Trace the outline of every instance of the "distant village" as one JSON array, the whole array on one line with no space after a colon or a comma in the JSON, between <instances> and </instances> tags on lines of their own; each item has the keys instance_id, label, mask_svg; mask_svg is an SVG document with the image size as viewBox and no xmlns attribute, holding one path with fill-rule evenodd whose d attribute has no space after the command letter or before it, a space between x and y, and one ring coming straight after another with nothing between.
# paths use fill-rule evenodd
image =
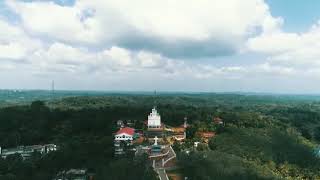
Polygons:
<instances>
[{"instance_id":1,"label":"distant village","mask_svg":"<svg viewBox=\"0 0 320 180\"><path fill-rule=\"evenodd\" d=\"M54 151L58 151L58 146L54 144L46 144L42 145L21 146L19 146L14 148L2 149L0 146L0 157L6 159L8 156L13 155L18 155L24 160L28 159L33 155L38 154L42 156L44 156ZM93 180L94 175L87 171L87 169L68 169L70 170L66 170L59 172L53 180Z\"/></svg>"},{"instance_id":2,"label":"distant village","mask_svg":"<svg viewBox=\"0 0 320 180\"><path fill-rule=\"evenodd\" d=\"M23 146L19 146L15 148L3 149L2 150L0 146L0 154L2 158L5 158L10 155L18 154L24 159L26 159L32 156L33 153L38 153L42 155L44 155L50 153L51 151L55 151L57 150L57 146L54 144L44 144L46 145L41 145Z\"/></svg>"}]
</instances>

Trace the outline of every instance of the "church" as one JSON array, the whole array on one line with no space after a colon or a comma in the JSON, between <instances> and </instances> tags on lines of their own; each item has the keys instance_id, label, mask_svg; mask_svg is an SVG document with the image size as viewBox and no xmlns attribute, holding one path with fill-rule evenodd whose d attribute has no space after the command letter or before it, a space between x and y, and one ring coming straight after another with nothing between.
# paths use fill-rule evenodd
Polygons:
<instances>
[{"instance_id":1,"label":"church","mask_svg":"<svg viewBox=\"0 0 320 180\"><path fill-rule=\"evenodd\" d=\"M156 137L158 137L161 142L163 135L164 126L161 122L161 117L156 108L154 107L149 115L148 114L148 119L146 124L147 130L145 133L146 137L150 140L152 140Z\"/></svg>"},{"instance_id":2,"label":"church","mask_svg":"<svg viewBox=\"0 0 320 180\"><path fill-rule=\"evenodd\" d=\"M153 111L149 114L147 124L148 129L160 129L162 127L161 124L161 117L157 111L155 107L151 110Z\"/></svg>"}]
</instances>

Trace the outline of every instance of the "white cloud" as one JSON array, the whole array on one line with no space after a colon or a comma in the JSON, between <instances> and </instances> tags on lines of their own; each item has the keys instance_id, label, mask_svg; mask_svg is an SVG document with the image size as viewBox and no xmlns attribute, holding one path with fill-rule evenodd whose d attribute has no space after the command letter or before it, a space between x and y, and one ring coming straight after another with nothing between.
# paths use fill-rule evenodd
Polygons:
<instances>
[{"instance_id":1,"label":"white cloud","mask_svg":"<svg viewBox=\"0 0 320 180\"><path fill-rule=\"evenodd\" d=\"M74 65L78 65L84 63L89 63L85 61L87 61L94 58L92 54L88 51L85 49L76 48L65 44L56 42L49 46L48 49L40 49L33 53L31 57L28 58L32 61L39 59L44 62L53 62L59 64L64 64L69 65L67 64Z\"/></svg>"},{"instance_id":2,"label":"white cloud","mask_svg":"<svg viewBox=\"0 0 320 180\"><path fill-rule=\"evenodd\" d=\"M156 70L166 68L167 64L172 60L165 58L158 54L154 54L150 52L142 51L133 51L123 48L115 46L99 51L90 51L86 48L73 47L69 45L59 42L57 42L47 47L43 47L35 51L25 59L28 61L35 71L41 71L43 75L47 71L48 73L55 72L62 72L79 73L83 75L87 73L105 72L112 71L130 72L145 71L151 68Z\"/></svg>"},{"instance_id":3,"label":"white cloud","mask_svg":"<svg viewBox=\"0 0 320 180\"><path fill-rule=\"evenodd\" d=\"M41 1L33 2L19 2L15 0L8 0L7 3L16 13L20 15L22 22L24 28L35 35L49 36L47 38L52 38L64 41L81 42L94 42L98 39L94 36L98 33L93 30L96 30L94 19L90 18L82 18L83 12L79 8L73 7L61 6L52 2L39 2Z\"/></svg>"},{"instance_id":4,"label":"white cloud","mask_svg":"<svg viewBox=\"0 0 320 180\"><path fill-rule=\"evenodd\" d=\"M4 43L8 43L10 42L19 40L19 39L24 37L24 32L18 27L11 25L5 21L1 19L0 20L0 42Z\"/></svg>"},{"instance_id":5,"label":"white cloud","mask_svg":"<svg viewBox=\"0 0 320 180\"><path fill-rule=\"evenodd\" d=\"M263 63L261 64L254 64L237 66L233 66L231 65L219 67L211 65L204 65L192 66L192 68L197 77L202 78L206 78L210 79L214 78L231 79L239 79L248 80L252 79L259 78L263 79L267 77L277 78L286 77L294 77L298 75L300 75L297 71L296 69L290 67L286 67L274 65L267 63Z\"/></svg>"},{"instance_id":6,"label":"white cloud","mask_svg":"<svg viewBox=\"0 0 320 180\"><path fill-rule=\"evenodd\" d=\"M0 44L0 58L5 59L19 59L23 58L26 54L27 49L25 47L18 43L12 43L8 44Z\"/></svg>"},{"instance_id":7,"label":"white cloud","mask_svg":"<svg viewBox=\"0 0 320 180\"><path fill-rule=\"evenodd\" d=\"M106 59L112 63L117 65L124 66L129 66L133 64L133 58L131 54L128 50L122 48L116 47L112 47L112 48L105 50L101 53L100 54L99 58L102 59Z\"/></svg>"},{"instance_id":8,"label":"white cloud","mask_svg":"<svg viewBox=\"0 0 320 180\"><path fill-rule=\"evenodd\" d=\"M167 61L170 61L159 54L156 54L144 51L140 51L136 56L141 66L147 68L157 68L165 66L165 65L170 62Z\"/></svg>"},{"instance_id":9,"label":"white cloud","mask_svg":"<svg viewBox=\"0 0 320 180\"><path fill-rule=\"evenodd\" d=\"M248 0L244 1L234 0L227 0L223 1L217 0L186 1L182 0L173 1L169 0L156 1L144 0L131 1L127 0L120 1L118 0L79 0L72 6L63 6L50 2L23 2L15 0L7 0L7 4L21 16L23 26L29 32L35 35L41 35L59 41L70 43L82 43L86 45L106 45L110 47L116 45L125 47L129 49L154 51L163 55L175 57L184 56L194 57L209 56L214 56L233 53L237 52L247 37L255 35L260 28L264 32L272 32L282 23L281 19L272 17L266 4L263 0Z\"/></svg>"},{"instance_id":10,"label":"white cloud","mask_svg":"<svg viewBox=\"0 0 320 180\"><path fill-rule=\"evenodd\" d=\"M282 79L316 79L320 77L320 23L313 26L306 33L287 33L282 30L283 19L271 16L269 8L263 0L227 0L223 1L217 0L177 1L165 0L160 1L152 0L77 0L74 5L69 6L56 4L50 1L41 1L27 2L15 0L6 0L7 4L21 19L17 18L14 25L0 18L0 73L7 72L13 74L29 74L39 77L49 78L58 76L62 80L66 79L79 81L78 85L82 83L82 79L86 79L86 83L90 84L96 79L105 80L121 87L121 83L132 86L136 83L142 83L146 87L152 87L155 81L159 81L170 86L183 88L177 84L190 84L189 88L201 88L198 83L204 86L210 86L212 82L220 81L226 87L239 85L243 82L254 82L258 84L268 80L272 81L262 86L266 86ZM249 63L233 62L216 64L214 57L222 55L242 55L239 51L244 54L257 53L261 59ZM64 83L69 88L74 82ZM232 85L225 85L230 81Z\"/></svg>"},{"instance_id":11,"label":"white cloud","mask_svg":"<svg viewBox=\"0 0 320 180\"><path fill-rule=\"evenodd\" d=\"M263 34L260 36L252 38L248 40L247 45L249 51L254 52L263 53L269 56L270 63L286 66L299 66L305 68L305 67L320 66L320 50L319 52L320 44L320 24L315 24L310 30L304 33L288 33L281 31L269 34Z\"/></svg>"},{"instance_id":12,"label":"white cloud","mask_svg":"<svg viewBox=\"0 0 320 180\"><path fill-rule=\"evenodd\" d=\"M9 24L9 23L1 19L0 20L0 60L3 59L20 60L26 56L31 52L40 46L41 43L38 40L29 38L21 28L17 26Z\"/></svg>"}]
</instances>

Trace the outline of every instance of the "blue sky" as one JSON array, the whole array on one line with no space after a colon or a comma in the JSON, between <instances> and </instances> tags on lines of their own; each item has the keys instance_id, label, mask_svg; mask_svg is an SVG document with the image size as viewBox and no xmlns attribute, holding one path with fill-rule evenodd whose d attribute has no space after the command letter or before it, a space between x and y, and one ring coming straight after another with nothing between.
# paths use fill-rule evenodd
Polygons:
<instances>
[{"instance_id":1,"label":"blue sky","mask_svg":"<svg viewBox=\"0 0 320 180\"><path fill-rule=\"evenodd\" d=\"M151 91L155 89L165 91L239 91L285 93L319 93L320 67L320 10L320 1L312 0L307 1L297 0L248 0L244 1L234 0L192 0L188 1L180 0L173 1L167 0L156 1L144 0L102 0L5 0L0 2L0 89L50 89L51 80L55 80L57 89L98 90L110 90Z\"/></svg>"},{"instance_id":2,"label":"blue sky","mask_svg":"<svg viewBox=\"0 0 320 180\"><path fill-rule=\"evenodd\" d=\"M308 1L300 0L266 0L267 4L270 6L271 14L275 16L279 16L283 17L285 21L284 26L283 26L286 31L293 32L303 32L307 30L316 22L319 20L320 14L319 7L320 9L320 1L314 0L306 0Z\"/></svg>"}]
</instances>

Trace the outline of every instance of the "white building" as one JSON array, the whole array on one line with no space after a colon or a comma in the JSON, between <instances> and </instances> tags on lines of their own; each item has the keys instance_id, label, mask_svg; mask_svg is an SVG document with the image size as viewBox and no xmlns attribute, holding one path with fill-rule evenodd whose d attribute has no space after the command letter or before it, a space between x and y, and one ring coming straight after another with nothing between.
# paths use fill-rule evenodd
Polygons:
<instances>
[{"instance_id":1,"label":"white building","mask_svg":"<svg viewBox=\"0 0 320 180\"><path fill-rule=\"evenodd\" d=\"M161 128L161 118L159 114L155 108L153 108L151 113L149 114L148 119L148 125L147 123L148 128Z\"/></svg>"},{"instance_id":2,"label":"white building","mask_svg":"<svg viewBox=\"0 0 320 180\"><path fill-rule=\"evenodd\" d=\"M29 158L32 154L32 153L37 152L43 155L50 153L51 151L55 151L57 150L57 146L54 144L44 144L46 145L41 145L23 146L19 146L15 148L3 149L0 148L0 154L2 158L6 158L7 156L15 154L19 154L25 159Z\"/></svg>"},{"instance_id":3,"label":"white building","mask_svg":"<svg viewBox=\"0 0 320 180\"><path fill-rule=\"evenodd\" d=\"M125 127L127 128L123 128L118 131L115 136L115 140L120 141L126 141L131 140L132 142L135 131L133 128Z\"/></svg>"}]
</instances>

